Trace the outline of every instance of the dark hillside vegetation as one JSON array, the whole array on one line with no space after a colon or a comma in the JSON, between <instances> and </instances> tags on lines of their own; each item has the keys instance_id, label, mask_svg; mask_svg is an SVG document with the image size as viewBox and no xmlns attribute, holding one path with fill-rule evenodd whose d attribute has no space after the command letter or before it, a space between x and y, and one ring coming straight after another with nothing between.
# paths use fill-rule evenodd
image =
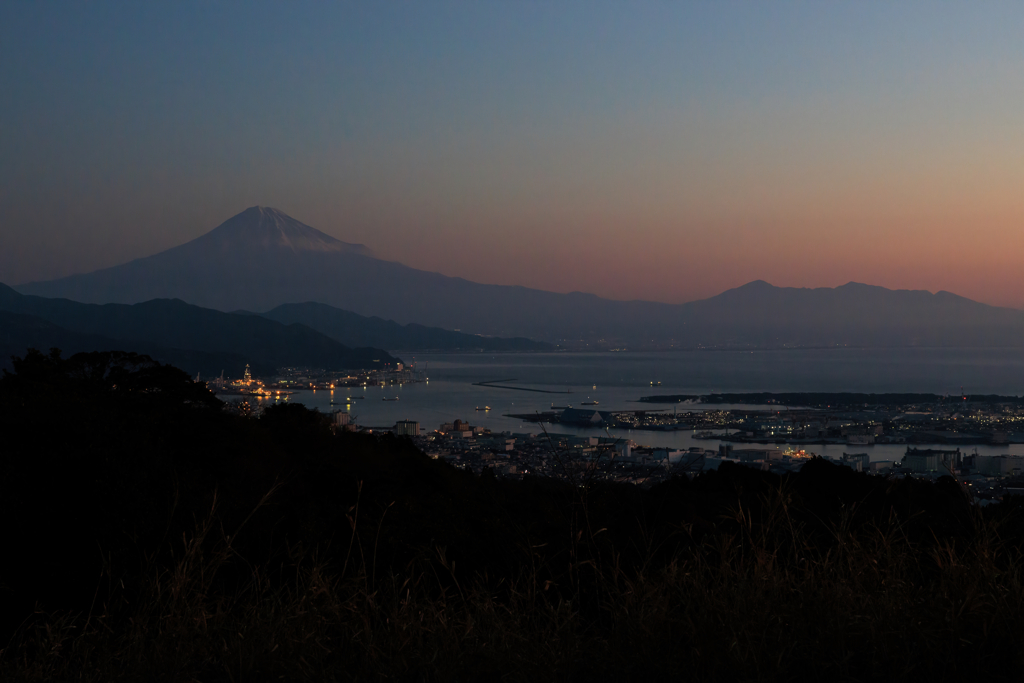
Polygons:
<instances>
[{"instance_id":1,"label":"dark hillside vegetation","mask_svg":"<svg viewBox=\"0 0 1024 683\"><path fill-rule=\"evenodd\" d=\"M1019 505L1011 499L980 514L951 477L936 484L871 478L817 459L786 479L736 466L644 489L600 482L479 477L426 457L406 439L333 431L322 415L295 404L274 405L257 417L234 414L184 372L131 353L28 353L0 381L0 425L5 441L0 468L0 512L6 526L0 561L0 675L6 680L409 680L897 680L1018 679L1024 652L1024 585L1019 558L1024 529Z\"/></svg>"},{"instance_id":2,"label":"dark hillside vegetation","mask_svg":"<svg viewBox=\"0 0 1024 683\"><path fill-rule=\"evenodd\" d=\"M15 348L20 355L27 346L13 346L28 337L41 349L64 343L79 351L97 351L113 348L145 353L175 364L193 375L199 372L208 377L226 372L228 377L240 377L247 364L269 374L281 366L300 366L331 369L380 369L399 360L378 348L351 348L302 324L283 324L257 316L225 313L192 305L180 300L156 299L132 305L116 304L95 305L69 300L22 295L0 283L0 323L12 314L19 314L13 330L0 336L0 347Z\"/></svg>"},{"instance_id":3,"label":"dark hillside vegetation","mask_svg":"<svg viewBox=\"0 0 1024 683\"><path fill-rule=\"evenodd\" d=\"M272 361L281 359L271 358L267 361L231 352L209 352L167 347L157 343L144 341L119 341L99 335L71 331L38 317L0 310L0 369L12 369L11 359L25 353L26 349L58 347L74 353L108 350L114 348L125 348L137 353L143 353L162 362L210 377L226 371L231 376L241 375L246 365L250 365L252 372L258 375L267 375L275 373L278 366Z\"/></svg>"}]
</instances>

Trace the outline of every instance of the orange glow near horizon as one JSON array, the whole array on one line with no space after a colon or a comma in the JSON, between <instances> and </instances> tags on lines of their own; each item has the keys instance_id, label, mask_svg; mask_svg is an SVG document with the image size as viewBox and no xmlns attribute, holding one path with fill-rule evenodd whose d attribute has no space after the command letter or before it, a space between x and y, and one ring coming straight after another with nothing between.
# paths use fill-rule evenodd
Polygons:
<instances>
[{"instance_id":1,"label":"orange glow near horizon","mask_svg":"<svg viewBox=\"0 0 1024 683\"><path fill-rule=\"evenodd\" d=\"M205 6L184 22L173 8L150 6L107 16L84 7L57 14L29 5L0 9L6 40L0 42L0 65L7 95L0 135L0 225L10 228L0 244L0 282L15 285L114 266L193 240L250 205L272 206L343 241L365 244L383 258L474 281L678 303L704 298L759 278L780 286L821 287L856 281L893 288L947 290L985 303L1024 308L1024 129L1023 8L1020 3L942 4L908 0L898 3L651 3L641 11L609 3L473 3L456 11L427 2L391 12L374 5L267 8L240 18L227 7Z\"/></svg>"}]
</instances>

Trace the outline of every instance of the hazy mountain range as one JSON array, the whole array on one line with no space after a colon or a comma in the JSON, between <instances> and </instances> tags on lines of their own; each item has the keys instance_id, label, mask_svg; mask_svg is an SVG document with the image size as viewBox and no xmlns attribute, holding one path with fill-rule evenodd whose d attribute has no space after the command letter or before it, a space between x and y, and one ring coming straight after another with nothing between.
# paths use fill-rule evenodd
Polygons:
<instances>
[{"instance_id":1,"label":"hazy mountain range","mask_svg":"<svg viewBox=\"0 0 1024 683\"><path fill-rule=\"evenodd\" d=\"M5 361L12 355L22 355L29 346L47 350L52 347L62 348L66 356L81 351L120 350L144 353L162 362L174 364L192 374L200 372L207 376L219 374L222 370L230 377L239 377L247 363L258 373L271 373L280 366L303 366L333 369L382 368L399 360L379 348L351 348L302 324L283 324L260 316L226 313L189 304L179 300L158 299L136 304L85 304L73 301L21 295L9 287L0 284L0 357Z\"/></svg>"},{"instance_id":2,"label":"hazy mountain range","mask_svg":"<svg viewBox=\"0 0 1024 683\"><path fill-rule=\"evenodd\" d=\"M377 317L367 317L326 305L312 302L295 304L285 304L259 315L286 324L301 323L349 346L372 346L395 351L465 351L470 352L551 351L556 349L554 345L523 338L484 337L411 323L404 325Z\"/></svg>"},{"instance_id":3,"label":"hazy mountain range","mask_svg":"<svg viewBox=\"0 0 1024 683\"><path fill-rule=\"evenodd\" d=\"M485 285L416 269L377 258L363 246L341 242L274 209L253 206L210 232L181 246L118 266L46 282L28 283L16 288L23 293L95 303L134 303L156 298L175 298L222 311L269 311L285 304L315 302L405 325L412 323L489 336L525 337L579 347L627 345L631 348L785 346L1024 346L1024 312L981 304L947 292L896 290L854 283L835 288L801 289L775 287L759 280L705 300L678 305L639 301L614 301L583 293L561 294L515 286ZM302 312L306 324L316 318L322 332L333 328L324 316L312 309ZM298 321L298 309L285 307L270 316Z\"/></svg>"}]
</instances>

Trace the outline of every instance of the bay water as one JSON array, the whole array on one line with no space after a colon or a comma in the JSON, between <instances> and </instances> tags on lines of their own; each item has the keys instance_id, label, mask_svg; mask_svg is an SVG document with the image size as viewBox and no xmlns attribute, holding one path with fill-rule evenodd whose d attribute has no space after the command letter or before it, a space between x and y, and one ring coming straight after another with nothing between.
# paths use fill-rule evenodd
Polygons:
<instances>
[{"instance_id":1,"label":"bay water","mask_svg":"<svg viewBox=\"0 0 1024 683\"><path fill-rule=\"evenodd\" d=\"M1016 349L967 349L943 348L872 349L833 348L750 351L721 351L491 354L399 354L405 363L413 363L425 381L395 386L350 387L327 391L300 391L288 399L323 411L348 410L361 426L386 428L403 419L418 421L423 429L434 430L442 423L459 419L497 431L602 435L631 439L644 446L718 448L717 440L696 440L690 431L607 430L536 424L509 417L509 413L531 414L557 407L597 401L600 410L673 410L673 406L638 402L641 397L656 394L706 394L716 392L857 392L870 393L913 392L956 395L960 393L1024 395L1024 352ZM868 446L828 445L802 446L821 455L837 457L844 452L868 452L873 460L899 460L907 447L893 443ZM999 446L977 446L980 454L1024 454L1024 443ZM496 381L530 391L476 385ZM729 408L719 405L675 407L687 410Z\"/></svg>"}]
</instances>

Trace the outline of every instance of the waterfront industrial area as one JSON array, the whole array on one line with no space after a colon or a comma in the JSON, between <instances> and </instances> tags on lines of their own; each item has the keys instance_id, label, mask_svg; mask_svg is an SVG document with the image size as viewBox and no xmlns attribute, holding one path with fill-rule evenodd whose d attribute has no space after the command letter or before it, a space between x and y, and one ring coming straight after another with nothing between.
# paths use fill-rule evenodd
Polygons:
<instances>
[{"instance_id":1,"label":"waterfront industrial area","mask_svg":"<svg viewBox=\"0 0 1024 683\"><path fill-rule=\"evenodd\" d=\"M1024 402L1014 397L987 397L983 400L953 399L921 396L917 401L904 403L854 404L848 401L836 406L807 407L773 406L716 408L717 401L690 400L683 408L604 411L588 406L580 408L566 407L538 413L512 415L517 418L531 422L658 431L692 430L695 437L740 443L831 444L865 445L880 444L944 444L965 446L987 444L1024 443ZM768 395L735 395L730 400L736 403L765 402ZM643 397L639 400L650 405L652 397Z\"/></svg>"},{"instance_id":2,"label":"waterfront industrial area","mask_svg":"<svg viewBox=\"0 0 1024 683\"><path fill-rule=\"evenodd\" d=\"M372 369L353 372L332 372L318 369L300 368L280 368L274 380L266 382L253 376L247 364L242 378L233 380L223 377L206 381L207 386L218 395L251 398L262 400L286 398L300 391L331 392L337 389L372 386L381 387L410 384L426 381L425 375L415 368L399 363L394 367L383 370Z\"/></svg>"},{"instance_id":3,"label":"waterfront industrial area","mask_svg":"<svg viewBox=\"0 0 1024 683\"><path fill-rule=\"evenodd\" d=\"M749 394L720 396L644 396L636 400L641 409L606 410L595 401L579 400L579 408L570 404L571 392L537 390L492 382L476 382L479 387L569 394L546 410L496 413L489 405L475 408L490 426L474 425L464 417L438 422L436 429L410 416L382 426L380 419L360 420L356 408L367 401L399 401L400 388L429 381L424 370L414 364L385 370L337 373L285 367L272 381L263 382L247 374L239 380L216 379L207 384L240 412L258 411L261 405L288 400L301 393L327 415L336 429L393 434L411 439L427 456L482 475L505 477L547 476L628 482L645 486L677 476L691 477L732 464L781 474L797 470L815 456L872 476L929 478L953 476L982 504L1024 490L1024 455L992 451L993 447L1024 443L1024 398L993 396L971 396L819 394ZM703 446L676 447L646 444L659 433L688 432L692 441L714 442ZM528 426L528 431L496 428L494 414ZM886 446L886 455L868 454L877 446Z\"/></svg>"},{"instance_id":4,"label":"waterfront industrial area","mask_svg":"<svg viewBox=\"0 0 1024 683\"><path fill-rule=\"evenodd\" d=\"M418 422L403 419L387 431L410 438L431 458L444 460L455 466L484 474L486 469L502 477L549 476L579 480L610 480L648 485L677 476L690 477L725 466L742 466L779 474L797 471L809 460L818 456L810 449L787 447L736 448L731 444L720 444L716 450L694 447L684 450L645 446L632 440L598 435L589 436L569 435L542 431L526 433L496 432L459 420L441 424L434 430L423 429ZM866 452L847 452L838 458L824 457L833 463L875 476L935 479L944 476L954 476L979 502L997 500L1009 493L1024 494L1024 455L982 455L957 448L939 449L908 446L899 461L872 460ZM342 414L337 415L338 422L348 422Z\"/></svg>"}]
</instances>

